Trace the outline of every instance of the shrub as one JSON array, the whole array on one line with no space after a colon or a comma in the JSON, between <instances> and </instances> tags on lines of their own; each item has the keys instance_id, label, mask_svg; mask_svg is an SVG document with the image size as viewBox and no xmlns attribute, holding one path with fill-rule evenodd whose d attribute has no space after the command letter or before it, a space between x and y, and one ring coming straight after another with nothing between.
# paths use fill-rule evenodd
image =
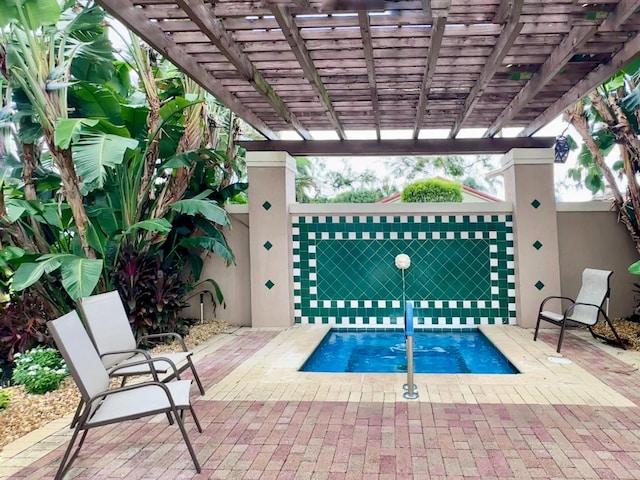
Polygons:
<instances>
[{"instance_id":1,"label":"shrub","mask_svg":"<svg viewBox=\"0 0 640 480\"><path fill-rule=\"evenodd\" d=\"M23 353L29 349L41 344L46 344L51 342L46 326L46 321L54 316L43 300L29 292L24 292L20 295L13 295L9 301L0 303L0 364L13 363L15 353Z\"/></svg>"},{"instance_id":2,"label":"shrub","mask_svg":"<svg viewBox=\"0 0 640 480\"><path fill-rule=\"evenodd\" d=\"M0 390L0 410L3 410L7 408L10 402L10 392L6 390Z\"/></svg>"},{"instance_id":3,"label":"shrub","mask_svg":"<svg viewBox=\"0 0 640 480\"><path fill-rule=\"evenodd\" d=\"M358 189L346 191L338 194L330 201L333 203L375 203L383 199L383 195L381 191L374 189Z\"/></svg>"},{"instance_id":4,"label":"shrub","mask_svg":"<svg viewBox=\"0 0 640 480\"><path fill-rule=\"evenodd\" d=\"M462 202L462 186L457 183L441 179L432 179L428 180L419 180L406 186L401 195L402 202L410 202L414 203L421 202Z\"/></svg>"},{"instance_id":5,"label":"shrub","mask_svg":"<svg viewBox=\"0 0 640 480\"><path fill-rule=\"evenodd\" d=\"M33 394L43 394L57 389L64 378L70 374L64 361L57 350L51 347L47 348L41 346L30 350L22 354L15 354L15 368L13 372L13 379L15 383L23 385L28 393Z\"/></svg>"}]
</instances>

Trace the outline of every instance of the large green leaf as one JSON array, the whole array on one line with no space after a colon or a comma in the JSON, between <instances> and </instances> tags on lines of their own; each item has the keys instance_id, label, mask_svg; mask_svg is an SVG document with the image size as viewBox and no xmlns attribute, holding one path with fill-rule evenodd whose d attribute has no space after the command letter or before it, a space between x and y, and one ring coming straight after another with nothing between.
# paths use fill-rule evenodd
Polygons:
<instances>
[{"instance_id":1,"label":"large green leaf","mask_svg":"<svg viewBox=\"0 0 640 480\"><path fill-rule=\"evenodd\" d=\"M637 85L626 97L622 99L621 104L623 108L626 112L627 116L639 108L640 108L640 85Z\"/></svg>"},{"instance_id":2,"label":"large green leaf","mask_svg":"<svg viewBox=\"0 0 640 480\"><path fill-rule=\"evenodd\" d=\"M23 290L34 284L46 273L50 273L60 266L60 257L66 256L66 254L61 254L59 255L52 255L44 256L38 261L34 263L25 263L21 264L14 274L12 286L14 290L19 291Z\"/></svg>"},{"instance_id":3,"label":"large green leaf","mask_svg":"<svg viewBox=\"0 0 640 480\"><path fill-rule=\"evenodd\" d=\"M57 0L5 0L0 8L0 28L4 27L11 21L20 19L18 9L21 9L27 23L26 27L32 30L34 30L44 25L54 25L59 19L61 14L61 10Z\"/></svg>"},{"instance_id":4,"label":"large green leaf","mask_svg":"<svg viewBox=\"0 0 640 480\"><path fill-rule=\"evenodd\" d=\"M637 261L628 267L628 271L632 274L636 275L640 275L640 261Z\"/></svg>"},{"instance_id":5,"label":"large green leaf","mask_svg":"<svg viewBox=\"0 0 640 480\"><path fill-rule=\"evenodd\" d=\"M204 236L193 236L181 240L180 245L186 248L200 249L203 250L210 251L217 254L225 260L228 265L232 264L235 260L233 254L226 245L215 238Z\"/></svg>"},{"instance_id":6,"label":"large green leaf","mask_svg":"<svg viewBox=\"0 0 640 480\"><path fill-rule=\"evenodd\" d=\"M141 140L146 137L147 129L147 120L149 113L149 108L143 105L123 105L121 111L125 124L132 137Z\"/></svg>"},{"instance_id":7,"label":"large green leaf","mask_svg":"<svg viewBox=\"0 0 640 480\"><path fill-rule=\"evenodd\" d=\"M76 118L64 119L60 117L57 122L54 134L54 141L55 145L63 149L69 148L70 144L77 141L80 135L83 125L92 127L98 124L98 119Z\"/></svg>"},{"instance_id":8,"label":"large green leaf","mask_svg":"<svg viewBox=\"0 0 640 480\"><path fill-rule=\"evenodd\" d=\"M100 278L102 272L103 264L103 260L90 259L73 256L68 256L71 258L66 258L61 267L62 284L72 300L76 301L80 298L90 296L93 292Z\"/></svg>"},{"instance_id":9,"label":"large green leaf","mask_svg":"<svg viewBox=\"0 0 640 480\"><path fill-rule=\"evenodd\" d=\"M202 103L202 101L191 101L186 99L182 97L175 97L174 99L166 103L161 107L159 112L161 117L165 122L169 120L176 115L181 114L188 107Z\"/></svg>"},{"instance_id":10,"label":"large green leaf","mask_svg":"<svg viewBox=\"0 0 640 480\"><path fill-rule=\"evenodd\" d=\"M146 220L138 222L132 225L126 229L125 233L127 234L140 229L142 230L159 232L165 234L169 233L171 230L171 223L164 219L160 218L158 219Z\"/></svg>"},{"instance_id":11,"label":"large green leaf","mask_svg":"<svg viewBox=\"0 0 640 480\"><path fill-rule=\"evenodd\" d=\"M73 157L77 172L84 182L84 187L89 189L103 187L106 172L106 168L112 168L122 163L124 155L127 149L134 149L138 146L138 142L132 139L119 136L105 134L101 132L87 132L73 147Z\"/></svg>"},{"instance_id":12,"label":"large green leaf","mask_svg":"<svg viewBox=\"0 0 640 480\"><path fill-rule=\"evenodd\" d=\"M114 73L111 79L107 83L117 94L123 98L128 97L132 86L130 76L132 69L128 63L121 61L113 61L114 69Z\"/></svg>"},{"instance_id":13,"label":"large green leaf","mask_svg":"<svg viewBox=\"0 0 640 480\"><path fill-rule=\"evenodd\" d=\"M106 88L82 81L76 83L69 88L69 104L78 112L78 116L90 118L106 119L117 125L123 125L119 100L113 92Z\"/></svg>"},{"instance_id":14,"label":"large green leaf","mask_svg":"<svg viewBox=\"0 0 640 480\"><path fill-rule=\"evenodd\" d=\"M226 211L220 207L213 201L196 199L186 199L175 202L171 207L176 212L193 216L200 215L212 222L222 225L227 225L229 222Z\"/></svg>"}]
</instances>

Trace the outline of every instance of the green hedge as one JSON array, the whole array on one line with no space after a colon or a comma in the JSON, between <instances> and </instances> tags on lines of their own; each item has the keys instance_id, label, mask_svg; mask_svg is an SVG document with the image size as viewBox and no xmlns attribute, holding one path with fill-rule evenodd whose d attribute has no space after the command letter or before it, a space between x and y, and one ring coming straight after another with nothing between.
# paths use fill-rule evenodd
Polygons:
<instances>
[{"instance_id":1,"label":"green hedge","mask_svg":"<svg viewBox=\"0 0 640 480\"><path fill-rule=\"evenodd\" d=\"M406 186L401 195L402 202L412 203L425 202L462 202L462 185L454 182L440 179L431 179L429 180L419 180Z\"/></svg>"}]
</instances>

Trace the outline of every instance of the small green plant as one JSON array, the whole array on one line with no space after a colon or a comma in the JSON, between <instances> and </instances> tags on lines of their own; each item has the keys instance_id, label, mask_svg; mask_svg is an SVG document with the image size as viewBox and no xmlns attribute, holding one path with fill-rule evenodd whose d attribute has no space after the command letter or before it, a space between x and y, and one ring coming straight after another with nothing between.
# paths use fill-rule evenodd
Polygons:
<instances>
[{"instance_id":1,"label":"small green plant","mask_svg":"<svg viewBox=\"0 0 640 480\"><path fill-rule=\"evenodd\" d=\"M428 180L419 180L406 186L401 195L402 202L462 202L462 187L460 184L446 180L437 178Z\"/></svg>"},{"instance_id":2,"label":"small green plant","mask_svg":"<svg viewBox=\"0 0 640 480\"><path fill-rule=\"evenodd\" d=\"M10 402L10 392L6 390L0 390L0 410L3 410L7 408Z\"/></svg>"},{"instance_id":3,"label":"small green plant","mask_svg":"<svg viewBox=\"0 0 640 480\"><path fill-rule=\"evenodd\" d=\"M67 366L56 349L50 347L46 348L41 346L32 349L22 354L15 354L15 368L13 372L13 379L15 383L23 385L28 393L33 394L43 394L57 389L62 381L69 373Z\"/></svg>"}]
</instances>

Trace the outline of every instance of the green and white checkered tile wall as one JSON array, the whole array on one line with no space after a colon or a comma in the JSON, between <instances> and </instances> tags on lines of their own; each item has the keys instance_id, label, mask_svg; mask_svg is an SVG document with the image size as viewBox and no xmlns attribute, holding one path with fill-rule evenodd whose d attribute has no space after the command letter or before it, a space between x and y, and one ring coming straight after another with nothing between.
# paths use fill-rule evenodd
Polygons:
<instances>
[{"instance_id":1,"label":"green and white checkered tile wall","mask_svg":"<svg viewBox=\"0 0 640 480\"><path fill-rule=\"evenodd\" d=\"M352 328L400 328L403 324L404 298L414 302L414 319L416 326L427 328L471 328L483 325L515 323L515 284L512 215L424 215L420 216L356 215L305 215L292 217L294 294L295 323L320 324ZM395 256L402 253L409 255L412 264L405 272L405 290L403 298L402 273L395 265Z\"/></svg>"}]
</instances>

